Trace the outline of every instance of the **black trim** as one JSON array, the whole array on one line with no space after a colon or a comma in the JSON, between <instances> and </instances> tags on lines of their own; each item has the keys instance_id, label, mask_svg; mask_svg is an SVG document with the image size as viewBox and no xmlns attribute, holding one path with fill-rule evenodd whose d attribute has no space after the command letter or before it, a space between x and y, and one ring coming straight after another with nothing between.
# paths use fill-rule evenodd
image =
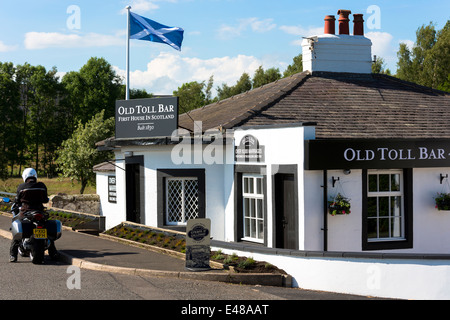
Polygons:
<instances>
[{"instance_id":1,"label":"black trim","mask_svg":"<svg viewBox=\"0 0 450 320\"><path fill-rule=\"evenodd\" d=\"M125 157L125 162L126 192L126 217L127 221L138 222L136 223L145 224L146 220L145 219L145 181L144 156L140 154L139 156ZM130 187L130 183L138 183L135 180L136 176L133 176L133 172L135 169L139 170L139 187L133 187L132 191L126 189ZM132 211L135 210L136 202L139 201L139 216L134 216ZM135 195L133 192L137 190L139 191L139 195ZM132 221L137 220L139 221Z\"/></svg>"},{"instance_id":2,"label":"black trim","mask_svg":"<svg viewBox=\"0 0 450 320\"><path fill-rule=\"evenodd\" d=\"M234 170L235 171L234 176L235 185L234 192L235 201L234 214L235 227L234 234L235 235L234 240L236 242L241 242L244 235L243 233L244 227L243 215L242 184L242 174L259 174L263 176L264 207L264 246L267 246L267 184L266 165L235 165Z\"/></svg>"},{"instance_id":3,"label":"black trim","mask_svg":"<svg viewBox=\"0 0 450 320\"><path fill-rule=\"evenodd\" d=\"M403 202L404 208L405 230L405 240L385 241L380 241L372 242L368 241L367 228L368 201L367 190L368 185L367 181L368 173L368 169L363 169L362 174L362 251L375 250L409 249L413 247L413 169L403 169L404 200Z\"/></svg>"},{"instance_id":4,"label":"black trim","mask_svg":"<svg viewBox=\"0 0 450 320\"><path fill-rule=\"evenodd\" d=\"M186 227L184 226L169 226L165 225L165 218L166 210L165 205L166 191L166 178L177 177L195 177L198 179L199 197L199 209L198 218L206 218L206 197L205 192L206 188L205 183L205 169L158 169L157 172L157 226L161 228L176 229L176 230L185 231Z\"/></svg>"},{"instance_id":5,"label":"black trim","mask_svg":"<svg viewBox=\"0 0 450 320\"><path fill-rule=\"evenodd\" d=\"M296 212L294 224L295 228L295 239L296 247L293 249L298 249L299 244L298 215L298 210L299 206L298 201L299 200L298 193L298 165L272 165L272 218L273 224L272 233L273 243L272 245L275 249L276 245L277 233L276 214L276 192L275 188L276 182L276 174L294 174L294 212Z\"/></svg>"},{"instance_id":6,"label":"black trim","mask_svg":"<svg viewBox=\"0 0 450 320\"><path fill-rule=\"evenodd\" d=\"M356 252L334 251L317 251L295 250L263 247L256 244L250 244L243 242L235 243L237 242L228 242L216 240L211 240L211 246L227 249L255 253L269 254L273 255L282 256L305 257L333 258L356 259L395 259L418 260L418 263L422 263L424 259L428 261L445 260L450 261L450 254L435 254L413 253L394 253L372 252Z\"/></svg>"}]
</instances>

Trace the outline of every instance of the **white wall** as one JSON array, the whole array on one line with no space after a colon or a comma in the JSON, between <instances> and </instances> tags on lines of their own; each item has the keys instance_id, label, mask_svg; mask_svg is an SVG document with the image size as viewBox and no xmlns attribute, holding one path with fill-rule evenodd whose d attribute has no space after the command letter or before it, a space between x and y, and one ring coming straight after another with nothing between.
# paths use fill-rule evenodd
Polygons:
<instances>
[{"instance_id":1,"label":"white wall","mask_svg":"<svg viewBox=\"0 0 450 320\"><path fill-rule=\"evenodd\" d=\"M328 240L327 242L329 251L361 251L361 218L362 214L361 191L362 185L361 178L362 170L353 170L347 175L343 173L343 170L329 170L327 173L327 201L331 201L339 192L351 200L351 214L347 215L340 215L332 216L327 213L328 233ZM323 180L323 171L305 171L305 226L304 224L305 234L304 245L303 250L320 251L324 249L324 216L323 199L324 195ZM338 180L333 188L332 181L333 177Z\"/></svg>"},{"instance_id":2,"label":"white wall","mask_svg":"<svg viewBox=\"0 0 450 320\"><path fill-rule=\"evenodd\" d=\"M121 152L116 154L116 159L124 159L124 152L129 151L133 151L133 156L144 156L145 204L145 224L149 226L157 226L158 215L157 204L157 169L205 169L206 200L206 217L212 220L211 232L213 237L218 240L225 240L225 199L229 200L232 190L233 168L233 164L224 164L224 160L218 164L205 164L207 163L193 164L186 163L178 164L174 163L172 156L172 151L173 145L168 146L130 147L122 148ZM97 174L97 193L101 196L103 211L106 218L107 229L126 220L126 203L125 198L126 192L125 175L125 171L117 168L116 170L117 188L117 204L107 204L107 185L103 181L104 177L100 174ZM124 168L124 161L119 161L115 164ZM191 162L195 162L193 158Z\"/></svg>"},{"instance_id":3,"label":"white wall","mask_svg":"<svg viewBox=\"0 0 450 320\"><path fill-rule=\"evenodd\" d=\"M435 207L434 197L440 192L450 192L450 185L445 179L441 186L440 181L440 174L450 174L450 168L419 168L413 170L413 249L407 249L376 251L374 252L411 253L450 253L450 212L438 211ZM345 175L342 170L330 170L327 172L328 178L328 196L329 200L335 195L337 191L342 192L351 200L351 215L328 216L328 251L337 251L357 252L362 250L362 229L362 170L352 170L351 174ZM305 243L304 250L323 250L323 201L323 171L305 171ZM341 178L334 189L332 186L332 176Z\"/></svg>"},{"instance_id":4,"label":"white wall","mask_svg":"<svg viewBox=\"0 0 450 320\"><path fill-rule=\"evenodd\" d=\"M265 254L248 251L231 250L216 247L212 250L221 249L224 253L229 254L235 253L242 256L252 257L258 261L266 261L282 269L293 277L293 287L298 287L306 289L388 298L425 300L450 299L450 260L433 260L383 259L300 257Z\"/></svg>"},{"instance_id":5,"label":"white wall","mask_svg":"<svg viewBox=\"0 0 450 320\"><path fill-rule=\"evenodd\" d=\"M105 222L105 226L107 230L117 225L126 220L125 199L125 180L124 171L116 167L116 171L108 172L96 172L96 191L100 198L100 214L106 217ZM115 203L110 203L108 200L108 176L116 176L117 202ZM119 167L123 167L123 162L118 162L115 164ZM116 157L119 159L124 159L122 158Z\"/></svg>"},{"instance_id":6,"label":"white wall","mask_svg":"<svg viewBox=\"0 0 450 320\"><path fill-rule=\"evenodd\" d=\"M318 71L337 72L349 72L370 74L372 62L371 49L372 44L370 39L363 36L343 35L337 35L325 34L308 38L302 40L303 66L303 71L308 70L312 72Z\"/></svg>"},{"instance_id":7,"label":"white wall","mask_svg":"<svg viewBox=\"0 0 450 320\"><path fill-rule=\"evenodd\" d=\"M440 183L440 174L450 174L450 168L435 168L431 169L414 169L413 172L414 187L413 191L414 223L414 247L413 252L440 253L445 253L450 254L450 212L442 211L438 211L435 207L434 197L440 192L450 193L450 187L448 180L444 180L442 186Z\"/></svg>"},{"instance_id":8,"label":"white wall","mask_svg":"<svg viewBox=\"0 0 450 320\"><path fill-rule=\"evenodd\" d=\"M265 147L265 161L258 163L253 162L251 163L238 162L235 164L244 165L259 165L266 166L266 171L260 173L266 176L267 185L266 186L267 192L266 207L267 217L267 246L271 247L274 242L273 235L274 224L273 217L273 198L272 200L273 191L272 178L278 171L277 165L297 165L298 169L296 174L298 181L299 211L298 212L299 248L303 248L304 216L304 208L302 204L304 200L303 166L304 152L304 141L305 137L312 137L314 134L314 127L302 127L301 125L292 127L270 127L244 128L236 129L234 133L235 143L237 146L245 135L251 135L257 138L260 145ZM227 229L234 230L234 226L227 224ZM232 206L229 202L228 206Z\"/></svg>"}]
</instances>

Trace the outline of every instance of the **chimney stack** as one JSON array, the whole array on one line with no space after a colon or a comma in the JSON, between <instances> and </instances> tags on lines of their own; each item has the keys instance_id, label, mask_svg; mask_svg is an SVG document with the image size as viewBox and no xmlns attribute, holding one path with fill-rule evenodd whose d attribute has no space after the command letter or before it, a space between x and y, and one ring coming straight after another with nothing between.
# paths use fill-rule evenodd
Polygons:
<instances>
[{"instance_id":1,"label":"chimney stack","mask_svg":"<svg viewBox=\"0 0 450 320\"><path fill-rule=\"evenodd\" d=\"M339 17L339 34L335 34L335 23L336 19L334 15L325 15L324 34L307 37L302 40L303 66L303 70L313 72L330 72L371 74L372 58L371 51L372 41L364 36L364 25L363 14L353 14L354 18L353 23L353 35L350 35L349 18L351 11L342 9L338 11Z\"/></svg>"},{"instance_id":2,"label":"chimney stack","mask_svg":"<svg viewBox=\"0 0 450 320\"><path fill-rule=\"evenodd\" d=\"M327 34L335 34L335 20L336 20L334 15L327 15L324 20L325 20L324 33Z\"/></svg>"},{"instance_id":3,"label":"chimney stack","mask_svg":"<svg viewBox=\"0 0 450 320\"><path fill-rule=\"evenodd\" d=\"M352 13L351 12L350 10L344 10L340 9L339 11L338 9L339 19L339 34L342 35L349 35L349 22L350 20L348 16Z\"/></svg>"},{"instance_id":4,"label":"chimney stack","mask_svg":"<svg viewBox=\"0 0 450 320\"><path fill-rule=\"evenodd\" d=\"M354 25L354 29L353 34L363 36L364 34L364 25L363 14L354 14L354 19L353 21Z\"/></svg>"}]
</instances>

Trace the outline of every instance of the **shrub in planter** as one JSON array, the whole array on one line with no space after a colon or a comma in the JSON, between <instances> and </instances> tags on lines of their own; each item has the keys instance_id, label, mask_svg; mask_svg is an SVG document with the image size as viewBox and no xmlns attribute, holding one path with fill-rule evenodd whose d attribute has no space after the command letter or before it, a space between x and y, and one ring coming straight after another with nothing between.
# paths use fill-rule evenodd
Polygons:
<instances>
[{"instance_id":1,"label":"shrub in planter","mask_svg":"<svg viewBox=\"0 0 450 320\"><path fill-rule=\"evenodd\" d=\"M351 209L350 201L349 199L343 196L339 193L335 197L332 201L328 201L329 207L329 212L332 216L350 214L350 207Z\"/></svg>"},{"instance_id":2,"label":"shrub in planter","mask_svg":"<svg viewBox=\"0 0 450 320\"><path fill-rule=\"evenodd\" d=\"M450 210L450 193L438 193L437 197L435 197L435 209L436 207L439 211L443 210L446 211Z\"/></svg>"}]
</instances>

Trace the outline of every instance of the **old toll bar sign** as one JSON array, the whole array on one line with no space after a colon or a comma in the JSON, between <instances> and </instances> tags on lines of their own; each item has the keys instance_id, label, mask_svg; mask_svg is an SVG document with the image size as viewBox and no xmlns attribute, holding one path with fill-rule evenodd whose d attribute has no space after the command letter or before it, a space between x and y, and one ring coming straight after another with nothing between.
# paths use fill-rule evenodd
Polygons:
<instances>
[{"instance_id":1,"label":"old toll bar sign","mask_svg":"<svg viewBox=\"0 0 450 320\"><path fill-rule=\"evenodd\" d=\"M122 100L116 101L115 119L116 129L116 139L125 138L135 138L164 137L171 136L173 131L177 129L178 123L178 97L162 97L158 98L141 99L127 100Z\"/></svg>"},{"instance_id":2,"label":"old toll bar sign","mask_svg":"<svg viewBox=\"0 0 450 320\"><path fill-rule=\"evenodd\" d=\"M427 139L421 140L399 139L357 139L355 140L313 140L305 141L305 170L311 170L334 169L385 169L439 167L450 167L450 140L442 139Z\"/></svg>"}]
</instances>

